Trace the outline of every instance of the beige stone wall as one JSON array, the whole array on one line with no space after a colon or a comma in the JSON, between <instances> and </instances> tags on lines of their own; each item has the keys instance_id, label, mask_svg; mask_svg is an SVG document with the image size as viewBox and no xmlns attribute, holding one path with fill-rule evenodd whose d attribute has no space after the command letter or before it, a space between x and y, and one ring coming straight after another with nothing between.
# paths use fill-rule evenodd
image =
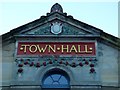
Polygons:
<instances>
[{"instance_id":1,"label":"beige stone wall","mask_svg":"<svg viewBox=\"0 0 120 90\"><path fill-rule=\"evenodd\" d=\"M2 82L3 86L9 86L12 81L13 67L14 56L15 48L15 44L14 43L11 43L7 44L3 44L2 51Z\"/></svg>"},{"instance_id":2,"label":"beige stone wall","mask_svg":"<svg viewBox=\"0 0 120 90\"><path fill-rule=\"evenodd\" d=\"M101 81L103 86L118 86L118 50L114 48L104 44L99 43L98 46L98 50L99 48L98 52L99 56L98 54L99 58L99 63L101 75Z\"/></svg>"},{"instance_id":3,"label":"beige stone wall","mask_svg":"<svg viewBox=\"0 0 120 90\"><path fill-rule=\"evenodd\" d=\"M118 84L118 50L110 46L100 43L99 42L97 48L98 52L97 50L98 56L97 54L98 61L97 72L96 76L89 74L89 72L84 72L85 68L87 71L88 69L89 71L88 66L84 67L79 67L73 68L68 66L69 70L71 70L74 79L72 80L76 80L71 84L77 84L77 85L81 84L85 85L83 84L91 84L91 82L86 83L82 81L85 81L83 80L88 81L95 81L93 80L100 82L104 86L116 86L117 88ZM2 72L3 78L2 76L3 82L3 86L9 86L14 79L16 79L17 80L13 74L17 73L15 72L15 68L17 68L17 65L16 67L14 62L15 58L15 43L10 43L8 44L4 44L2 50L3 50L2 55L3 59L2 57L2 68L3 74ZM35 71L38 72L35 68L31 68L30 66L29 70L30 68L29 72L26 73L30 75L23 75L25 77L29 76L29 77L33 78L32 77L32 75L29 74L32 72L35 72ZM37 76L33 73L34 74L33 76ZM34 81L34 77L32 80ZM100 75L97 75L98 74Z\"/></svg>"}]
</instances>

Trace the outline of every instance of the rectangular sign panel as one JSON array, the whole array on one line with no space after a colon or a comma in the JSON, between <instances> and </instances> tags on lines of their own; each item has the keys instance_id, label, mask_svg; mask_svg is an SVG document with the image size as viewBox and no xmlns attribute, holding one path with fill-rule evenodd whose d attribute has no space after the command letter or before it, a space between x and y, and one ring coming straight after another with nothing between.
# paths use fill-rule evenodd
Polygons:
<instances>
[{"instance_id":1,"label":"rectangular sign panel","mask_svg":"<svg viewBox=\"0 0 120 90\"><path fill-rule=\"evenodd\" d=\"M96 51L95 42L18 42L17 51L17 55L75 55L88 56L92 56L96 55Z\"/></svg>"}]
</instances>

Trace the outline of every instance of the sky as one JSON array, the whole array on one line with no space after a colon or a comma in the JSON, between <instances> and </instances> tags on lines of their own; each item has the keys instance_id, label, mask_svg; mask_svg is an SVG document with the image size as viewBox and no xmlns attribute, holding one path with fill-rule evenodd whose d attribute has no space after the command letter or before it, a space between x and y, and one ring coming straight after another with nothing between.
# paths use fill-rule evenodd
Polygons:
<instances>
[{"instance_id":1,"label":"sky","mask_svg":"<svg viewBox=\"0 0 120 90\"><path fill-rule=\"evenodd\" d=\"M28 0L22 1L24 0L18 1L10 0L5 0L0 2L0 35L1 35L8 32L13 29L28 23L37 19L41 17L39 16L46 15L46 13L50 12L51 7L56 3L58 3L62 6L63 10L63 12L65 12L69 15L71 15L76 19L83 22L98 28L103 30L103 31L115 36L118 37L118 1L116 0L112 1L112 0L107 1L107 0L102 1L102 0L99 1L95 0L97 1L77 0L71 1L65 0L67 1L59 0L54 0L48 1L50 0L45 0L40 2L40 1L33 0L29 0L29 3Z\"/></svg>"}]
</instances>

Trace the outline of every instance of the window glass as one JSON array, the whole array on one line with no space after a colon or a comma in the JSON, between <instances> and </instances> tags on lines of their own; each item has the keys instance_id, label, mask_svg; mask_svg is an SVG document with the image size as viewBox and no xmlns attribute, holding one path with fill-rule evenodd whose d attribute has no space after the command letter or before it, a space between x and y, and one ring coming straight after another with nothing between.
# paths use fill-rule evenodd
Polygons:
<instances>
[{"instance_id":1,"label":"window glass","mask_svg":"<svg viewBox=\"0 0 120 90\"><path fill-rule=\"evenodd\" d=\"M51 77L50 76L46 78L44 82L44 84L51 84L53 81Z\"/></svg>"},{"instance_id":2,"label":"window glass","mask_svg":"<svg viewBox=\"0 0 120 90\"><path fill-rule=\"evenodd\" d=\"M69 80L66 75L65 77L65 74L59 73L53 73L49 72L48 76L47 74L43 81L43 86L42 84L43 88L69 88Z\"/></svg>"}]
</instances>

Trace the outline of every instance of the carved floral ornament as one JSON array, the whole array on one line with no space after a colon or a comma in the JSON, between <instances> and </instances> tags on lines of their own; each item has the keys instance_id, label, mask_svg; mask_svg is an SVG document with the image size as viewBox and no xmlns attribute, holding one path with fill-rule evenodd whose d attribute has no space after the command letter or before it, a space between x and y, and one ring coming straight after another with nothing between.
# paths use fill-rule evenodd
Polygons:
<instances>
[{"instance_id":1,"label":"carved floral ornament","mask_svg":"<svg viewBox=\"0 0 120 90\"><path fill-rule=\"evenodd\" d=\"M63 58L58 58L60 59L56 58L52 59L51 58L47 58L47 60L42 60L44 61L39 60L35 61L37 60L30 59L26 59L20 58L22 59L16 59L16 65L18 66L18 70L17 73L20 74L18 73L23 73L24 72L23 68L24 70L24 66L30 67L34 67L38 68L47 66L48 65L60 65L69 66L74 68L79 66L80 67L86 67L86 65L89 69L90 67L89 72L90 73L96 73L95 68L97 64L97 59L95 58L84 58L80 60L75 61L77 62L73 61L67 60Z\"/></svg>"}]
</instances>

